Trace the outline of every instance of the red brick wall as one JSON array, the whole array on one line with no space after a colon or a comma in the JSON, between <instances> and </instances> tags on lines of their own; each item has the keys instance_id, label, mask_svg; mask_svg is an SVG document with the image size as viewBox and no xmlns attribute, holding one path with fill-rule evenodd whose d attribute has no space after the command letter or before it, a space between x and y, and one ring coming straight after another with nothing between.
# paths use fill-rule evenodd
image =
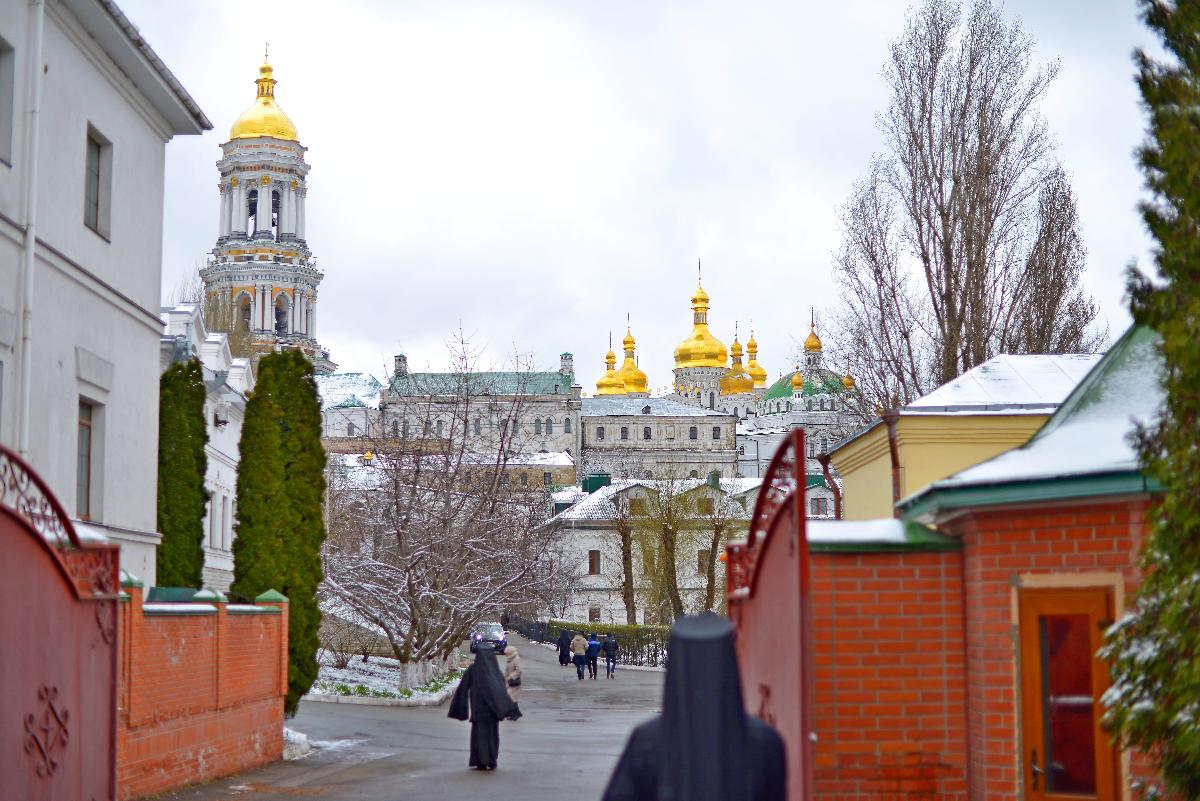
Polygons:
<instances>
[{"instance_id":1,"label":"red brick wall","mask_svg":"<svg viewBox=\"0 0 1200 801\"><path fill-rule=\"evenodd\" d=\"M1015 800L1021 793L1019 757L1017 666L1018 662L1013 611L1013 590L1030 574L1119 573L1127 600L1133 596L1138 579L1136 564L1141 541L1146 500L1098 500L1076 505L978 511L957 520L942 530L962 538L966 599L968 725L970 798L994 801Z\"/></svg>"},{"instance_id":2,"label":"red brick wall","mask_svg":"<svg viewBox=\"0 0 1200 801\"><path fill-rule=\"evenodd\" d=\"M812 563L815 660L816 794L823 801L864 801L868 799L962 799L966 797L965 688L962 612L962 554L955 552L814 554Z\"/></svg>"},{"instance_id":3,"label":"red brick wall","mask_svg":"<svg viewBox=\"0 0 1200 801\"><path fill-rule=\"evenodd\" d=\"M213 779L281 758L284 698L286 691L287 649L287 604L280 604L278 613L253 612L247 608L218 603L214 614L149 614L143 609L141 587L127 588L131 599L122 605L120 621L118 757L118 794L121 799L137 798L187 784Z\"/></svg>"}]
</instances>

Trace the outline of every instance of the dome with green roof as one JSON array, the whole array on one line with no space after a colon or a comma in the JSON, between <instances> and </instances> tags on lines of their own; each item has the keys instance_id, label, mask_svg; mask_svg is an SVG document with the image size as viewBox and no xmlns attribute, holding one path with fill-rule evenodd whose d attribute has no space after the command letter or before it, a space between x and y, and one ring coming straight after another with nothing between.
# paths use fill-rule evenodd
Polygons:
<instances>
[{"instance_id":1,"label":"dome with green roof","mask_svg":"<svg viewBox=\"0 0 1200 801\"><path fill-rule=\"evenodd\" d=\"M806 375L802 395L806 397L821 394L842 395L849 391L845 385L841 376L827 370L822 369ZM763 400L789 399L793 396L792 379L796 373L793 371L784 374L766 390L763 396Z\"/></svg>"}]
</instances>

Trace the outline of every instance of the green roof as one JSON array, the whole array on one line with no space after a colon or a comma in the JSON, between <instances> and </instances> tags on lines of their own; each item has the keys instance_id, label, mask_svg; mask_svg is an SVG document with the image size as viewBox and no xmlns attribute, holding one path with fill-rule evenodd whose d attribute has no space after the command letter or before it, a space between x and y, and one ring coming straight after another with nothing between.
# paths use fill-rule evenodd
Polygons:
<instances>
[{"instance_id":1,"label":"green roof","mask_svg":"<svg viewBox=\"0 0 1200 801\"><path fill-rule=\"evenodd\" d=\"M817 371L818 382L807 378L801 394L806 397L819 394L844 394L846 390L841 377L831 371L821 369ZM788 399L792 397L792 387L791 383L794 371L785 374L769 387L763 397L765 400Z\"/></svg>"},{"instance_id":2,"label":"green roof","mask_svg":"<svg viewBox=\"0 0 1200 801\"><path fill-rule=\"evenodd\" d=\"M445 373L407 373L403 375L393 375L390 380L390 388L393 393L403 396L451 396L460 395L475 396L488 394L497 395L560 395L569 396L573 378L573 374L558 372L512 372Z\"/></svg>"}]
</instances>

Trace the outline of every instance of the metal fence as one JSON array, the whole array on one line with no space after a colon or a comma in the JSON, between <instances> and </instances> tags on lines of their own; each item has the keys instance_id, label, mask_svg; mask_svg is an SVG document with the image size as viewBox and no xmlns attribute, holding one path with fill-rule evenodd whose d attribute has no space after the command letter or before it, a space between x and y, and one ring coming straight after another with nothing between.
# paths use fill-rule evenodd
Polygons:
<instances>
[{"instance_id":1,"label":"metal fence","mask_svg":"<svg viewBox=\"0 0 1200 801\"><path fill-rule=\"evenodd\" d=\"M530 620L515 615L510 618L509 627L531 641L543 643L557 643L561 631L578 632L601 635L610 634L616 637L618 644L618 663L654 667L665 667L669 627L665 626L589 623L548 620Z\"/></svg>"}]
</instances>

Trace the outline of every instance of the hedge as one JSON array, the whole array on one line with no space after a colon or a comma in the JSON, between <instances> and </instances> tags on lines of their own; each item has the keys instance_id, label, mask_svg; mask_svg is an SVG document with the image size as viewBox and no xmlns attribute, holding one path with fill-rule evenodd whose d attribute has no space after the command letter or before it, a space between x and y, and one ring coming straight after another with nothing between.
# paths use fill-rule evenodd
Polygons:
<instances>
[{"instance_id":1,"label":"hedge","mask_svg":"<svg viewBox=\"0 0 1200 801\"><path fill-rule=\"evenodd\" d=\"M619 648L618 663L644 666L659 667L665 665L667 646L670 628L665 626L592 623L587 623L552 620L547 621L527 620L513 616L509 626L533 642L557 643L561 630L601 635L611 632L617 639Z\"/></svg>"}]
</instances>

